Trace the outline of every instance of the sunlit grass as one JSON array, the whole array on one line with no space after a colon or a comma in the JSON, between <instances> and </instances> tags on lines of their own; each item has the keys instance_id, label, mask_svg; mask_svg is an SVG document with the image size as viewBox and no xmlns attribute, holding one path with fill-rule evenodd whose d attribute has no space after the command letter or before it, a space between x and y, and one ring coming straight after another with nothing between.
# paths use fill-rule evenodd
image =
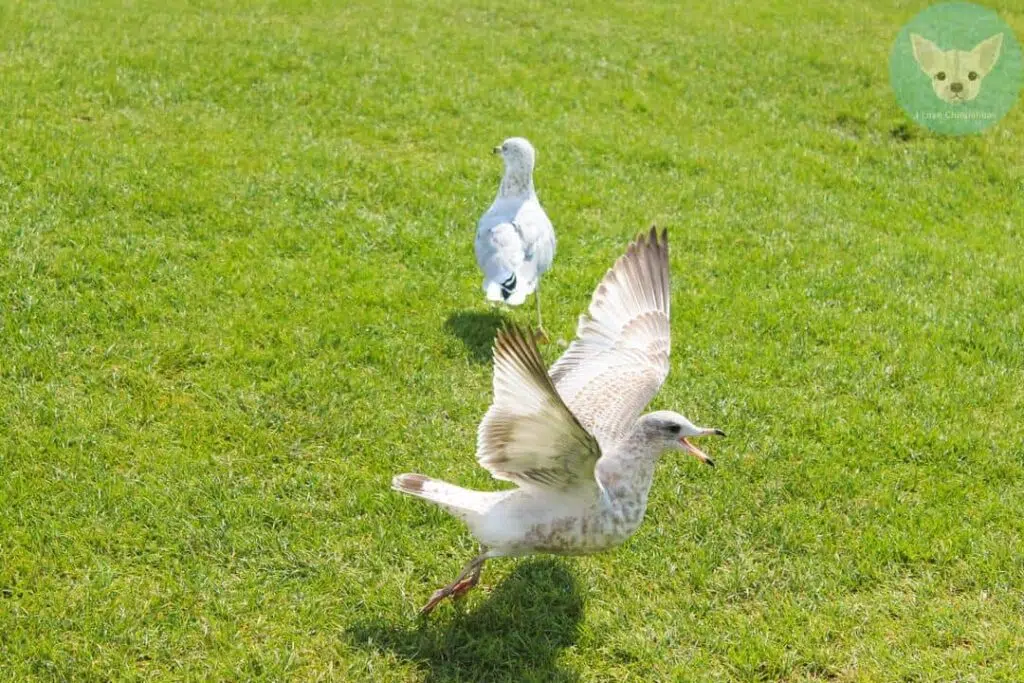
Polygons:
<instances>
[{"instance_id":1,"label":"sunlit grass","mask_svg":"<svg viewBox=\"0 0 1024 683\"><path fill-rule=\"evenodd\" d=\"M890 43L921 3L664 3L487 6L479 3L144 2L4 2L0 12L0 678L24 679L457 680L930 680L1015 678L1024 653L1024 268L1024 116L1019 106L997 127L978 137L942 138L912 126L897 107L887 81ZM387 490L393 472L420 471L475 487L497 486L473 461L476 426L490 400L489 338L502 316L529 323L531 307L496 316L483 301L471 248L476 219L492 198L501 171L489 148L508 135L528 136L538 149L537 186L559 236L559 251L544 284L546 327L553 338L569 339L594 286L634 234L654 221L669 228L673 271L673 370L655 405L725 429L730 438L708 445L718 469L671 457L658 470L648 517L634 539L613 553L587 558L494 561L485 570L482 590L419 626L414 610L474 552L460 525L433 508ZM1024 36L1021 9L996 8Z\"/></svg>"}]
</instances>

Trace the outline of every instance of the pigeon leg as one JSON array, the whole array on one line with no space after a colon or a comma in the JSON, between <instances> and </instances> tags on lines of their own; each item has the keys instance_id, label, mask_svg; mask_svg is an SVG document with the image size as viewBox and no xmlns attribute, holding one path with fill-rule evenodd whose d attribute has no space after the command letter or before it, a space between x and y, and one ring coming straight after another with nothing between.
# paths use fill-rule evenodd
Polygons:
<instances>
[{"instance_id":1,"label":"pigeon leg","mask_svg":"<svg viewBox=\"0 0 1024 683\"><path fill-rule=\"evenodd\" d=\"M439 589L434 593L428 602L420 611L420 615L426 615L433 611L440 602L449 597L459 597L463 595L476 585L479 579L482 567L488 556L486 550L467 563L456 579L450 584Z\"/></svg>"},{"instance_id":2,"label":"pigeon leg","mask_svg":"<svg viewBox=\"0 0 1024 683\"><path fill-rule=\"evenodd\" d=\"M549 338L543 326L541 311L540 284L539 280L538 280L535 292L537 319L537 331L535 335L537 340L543 343L547 343Z\"/></svg>"}]
</instances>

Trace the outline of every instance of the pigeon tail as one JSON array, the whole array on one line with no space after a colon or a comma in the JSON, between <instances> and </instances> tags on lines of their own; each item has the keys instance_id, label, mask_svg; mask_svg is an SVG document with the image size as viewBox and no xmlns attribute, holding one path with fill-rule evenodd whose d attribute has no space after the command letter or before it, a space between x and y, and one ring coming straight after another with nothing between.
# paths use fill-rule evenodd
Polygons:
<instances>
[{"instance_id":1,"label":"pigeon tail","mask_svg":"<svg viewBox=\"0 0 1024 683\"><path fill-rule=\"evenodd\" d=\"M504 300L507 301L516 289L517 279L515 273L513 273L501 283L501 294Z\"/></svg>"},{"instance_id":2,"label":"pigeon tail","mask_svg":"<svg viewBox=\"0 0 1024 683\"><path fill-rule=\"evenodd\" d=\"M483 288L487 300L504 303L511 306L523 304L527 296L536 289L536 278L530 282L524 283L522 279L513 273L500 280L485 278L483 282Z\"/></svg>"},{"instance_id":3,"label":"pigeon tail","mask_svg":"<svg viewBox=\"0 0 1024 683\"><path fill-rule=\"evenodd\" d=\"M484 279L483 288L486 299L493 302L501 302L505 301L500 283Z\"/></svg>"},{"instance_id":4,"label":"pigeon tail","mask_svg":"<svg viewBox=\"0 0 1024 683\"><path fill-rule=\"evenodd\" d=\"M537 277L527 281L514 273L499 281L485 278L483 282L483 290L488 301L505 303L510 306L517 306L523 304L528 296L536 290Z\"/></svg>"}]
</instances>

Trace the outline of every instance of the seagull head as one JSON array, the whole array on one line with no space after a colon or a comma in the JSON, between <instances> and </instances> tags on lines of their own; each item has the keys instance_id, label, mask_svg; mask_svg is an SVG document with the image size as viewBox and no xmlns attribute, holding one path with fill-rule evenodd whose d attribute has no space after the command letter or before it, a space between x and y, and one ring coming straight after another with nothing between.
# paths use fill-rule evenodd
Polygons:
<instances>
[{"instance_id":1,"label":"seagull head","mask_svg":"<svg viewBox=\"0 0 1024 683\"><path fill-rule=\"evenodd\" d=\"M529 141L520 137L507 138L501 145L493 149L493 154L500 154L503 158L506 170L532 172L535 161L535 150Z\"/></svg>"},{"instance_id":2,"label":"seagull head","mask_svg":"<svg viewBox=\"0 0 1024 683\"><path fill-rule=\"evenodd\" d=\"M692 438L712 435L725 436L724 432L720 429L699 427L680 414L670 411L659 411L646 415L644 419L663 442L665 450L686 452L709 466L714 466L713 460L691 442Z\"/></svg>"}]
</instances>

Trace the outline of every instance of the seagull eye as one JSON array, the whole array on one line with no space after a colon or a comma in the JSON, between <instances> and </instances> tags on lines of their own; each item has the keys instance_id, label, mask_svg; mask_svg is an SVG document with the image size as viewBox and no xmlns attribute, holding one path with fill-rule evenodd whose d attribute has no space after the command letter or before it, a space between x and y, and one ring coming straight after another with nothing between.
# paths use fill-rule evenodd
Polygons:
<instances>
[{"instance_id":1,"label":"seagull eye","mask_svg":"<svg viewBox=\"0 0 1024 683\"><path fill-rule=\"evenodd\" d=\"M974 81L977 80L978 76L977 72L973 71L969 72L968 77L970 81Z\"/></svg>"},{"instance_id":2,"label":"seagull eye","mask_svg":"<svg viewBox=\"0 0 1024 683\"><path fill-rule=\"evenodd\" d=\"M935 78L940 81L944 81L946 77L946 76L945 72L941 71L937 73L936 72Z\"/></svg>"},{"instance_id":3,"label":"seagull eye","mask_svg":"<svg viewBox=\"0 0 1024 683\"><path fill-rule=\"evenodd\" d=\"M681 430L681 426L677 424L673 424L668 426L668 431L674 435L678 435Z\"/></svg>"}]
</instances>

